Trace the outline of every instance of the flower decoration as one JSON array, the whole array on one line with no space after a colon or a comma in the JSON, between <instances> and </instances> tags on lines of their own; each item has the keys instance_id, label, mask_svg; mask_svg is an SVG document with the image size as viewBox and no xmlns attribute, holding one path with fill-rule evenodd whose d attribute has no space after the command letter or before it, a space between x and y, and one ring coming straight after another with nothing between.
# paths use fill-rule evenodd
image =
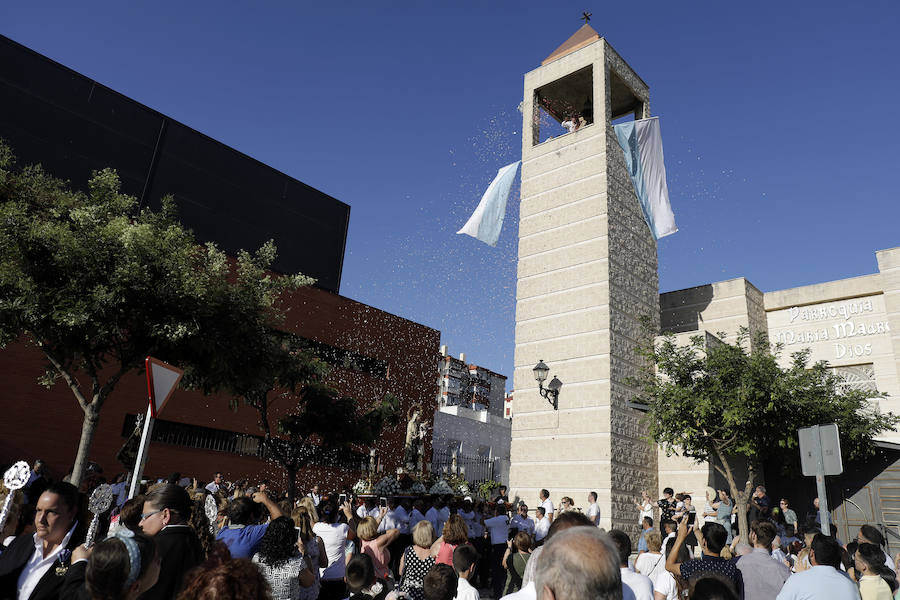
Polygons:
<instances>
[{"instance_id":1,"label":"flower decoration","mask_svg":"<svg viewBox=\"0 0 900 600\"><path fill-rule=\"evenodd\" d=\"M401 489L399 484L395 477L391 476L386 476L376 483L372 491L377 495L385 497L395 496L399 494Z\"/></svg>"},{"instance_id":2,"label":"flower decoration","mask_svg":"<svg viewBox=\"0 0 900 600\"><path fill-rule=\"evenodd\" d=\"M430 488L429 493L433 495L453 495L454 491L445 480L439 480Z\"/></svg>"}]
</instances>

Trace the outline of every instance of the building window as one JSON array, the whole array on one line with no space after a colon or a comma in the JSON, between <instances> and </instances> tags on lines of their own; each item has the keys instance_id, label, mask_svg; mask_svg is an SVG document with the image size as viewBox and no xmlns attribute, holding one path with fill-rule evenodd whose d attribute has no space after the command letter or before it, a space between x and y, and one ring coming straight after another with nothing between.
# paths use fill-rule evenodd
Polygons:
<instances>
[{"instance_id":1,"label":"building window","mask_svg":"<svg viewBox=\"0 0 900 600\"><path fill-rule=\"evenodd\" d=\"M357 371L378 378L387 379L389 371L387 361L379 359L310 339L303 338L303 345L320 359L334 367Z\"/></svg>"},{"instance_id":2,"label":"building window","mask_svg":"<svg viewBox=\"0 0 900 600\"><path fill-rule=\"evenodd\" d=\"M246 456L263 457L263 438L259 436L164 420L156 419L153 425L151 441L181 446L189 448L209 450L231 453ZM135 414L127 414L124 420L122 432L123 437L129 437L134 430L137 417Z\"/></svg>"},{"instance_id":3,"label":"building window","mask_svg":"<svg viewBox=\"0 0 900 600\"><path fill-rule=\"evenodd\" d=\"M858 365L831 367L829 370L843 380L840 384L841 388L876 392L877 390L874 368L872 363Z\"/></svg>"}]
</instances>

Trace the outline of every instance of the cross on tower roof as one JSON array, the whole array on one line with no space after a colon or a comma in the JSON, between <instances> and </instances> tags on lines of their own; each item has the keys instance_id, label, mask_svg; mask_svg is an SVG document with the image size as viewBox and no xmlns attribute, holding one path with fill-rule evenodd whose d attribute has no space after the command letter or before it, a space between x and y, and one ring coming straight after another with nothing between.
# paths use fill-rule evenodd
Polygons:
<instances>
[{"instance_id":1,"label":"cross on tower roof","mask_svg":"<svg viewBox=\"0 0 900 600\"><path fill-rule=\"evenodd\" d=\"M583 16L581 18L585 23L586 24L589 22L592 16L592 13L588 12L583 12Z\"/></svg>"}]
</instances>

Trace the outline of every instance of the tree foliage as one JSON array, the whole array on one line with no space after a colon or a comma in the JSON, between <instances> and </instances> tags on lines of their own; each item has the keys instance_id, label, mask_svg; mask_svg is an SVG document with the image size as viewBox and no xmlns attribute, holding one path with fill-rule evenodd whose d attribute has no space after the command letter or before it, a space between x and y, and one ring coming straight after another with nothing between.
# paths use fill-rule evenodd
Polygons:
<instances>
[{"instance_id":1,"label":"tree foliage","mask_svg":"<svg viewBox=\"0 0 900 600\"><path fill-rule=\"evenodd\" d=\"M821 361L810 364L808 349L792 354L789 367L780 366L781 345L772 346L762 333L752 339L748 331L742 328L734 343L723 342L724 334L709 344L704 336L693 336L687 345L679 345L671 334L641 351L648 367L632 382L640 389L635 400L649 407L645 419L650 437L667 452L709 462L725 477L738 504L741 535L747 540L746 506L762 460L779 459L785 464L796 464L799 459L798 429L818 424L837 423L841 435L842 453L846 460L858 459L874 452L873 437L894 428L899 419L891 413L882 414L869 400L884 397L882 393L849 388ZM746 459L750 476L742 490L738 486L734 469L734 457Z\"/></svg>"},{"instance_id":2,"label":"tree foliage","mask_svg":"<svg viewBox=\"0 0 900 600\"><path fill-rule=\"evenodd\" d=\"M70 389L85 415L72 481L78 485L103 405L123 375L142 366L145 356L153 355L180 366L193 367L193 373L214 371L222 360L216 349L240 333L232 330L224 337L222 327L245 327L245 331L278 323L276 302L280 293L311 281L301 276L270 277L266 270L276 255L274 245L268 242L256 254L240 253L235 272L226 256L212 245L201 246L177 220L173 203L166 198L160 211L139 209L136 199L121 193L118 175L108 168L92 175L86 192L76 191L36 166L17 167L11 150L0 141L0 345L22 339L39 347L49 363L40 380L47 387L62 379Z\"/></svg>"}]
</instances>

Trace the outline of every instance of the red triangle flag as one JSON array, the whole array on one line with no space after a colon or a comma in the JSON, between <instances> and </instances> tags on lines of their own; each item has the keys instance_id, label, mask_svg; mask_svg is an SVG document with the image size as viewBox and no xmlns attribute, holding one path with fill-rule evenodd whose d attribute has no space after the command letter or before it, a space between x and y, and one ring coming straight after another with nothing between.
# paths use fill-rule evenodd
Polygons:
<instances>
[{"instance_id":1,"label":"red triangle flag","mask_svg":"<svg viewBox=\"0 0 900 600\"><path fill-rule=\"evenodd\" d=\"M150 411L151 417L156 418L158 413L171 396L183 375L183 370L177 368L155 358L148 356L145 361L146 367Z\"/></svg>"}]
</instances>

